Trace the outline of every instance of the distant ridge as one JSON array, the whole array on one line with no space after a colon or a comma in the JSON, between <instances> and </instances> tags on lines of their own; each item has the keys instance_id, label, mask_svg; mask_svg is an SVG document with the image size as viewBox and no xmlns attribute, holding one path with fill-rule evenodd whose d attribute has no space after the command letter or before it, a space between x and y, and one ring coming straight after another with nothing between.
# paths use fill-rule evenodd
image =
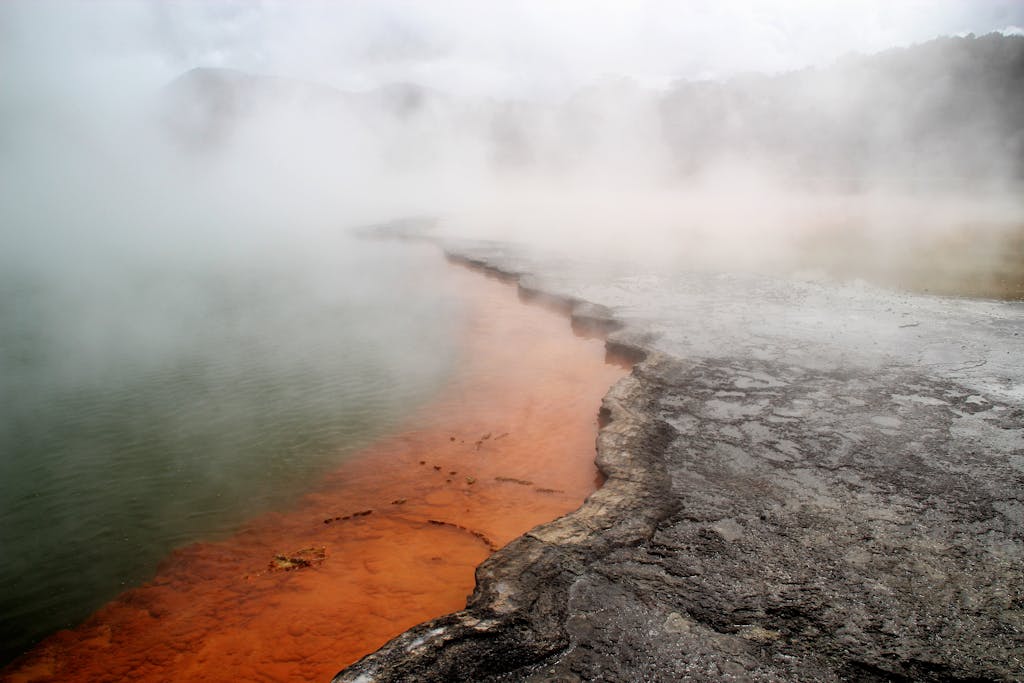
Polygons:
<instances>
[{"instance_id":1,"label":"distant ridge","mask_svg":"<svg viewBox=\"0 0 1024 683\"><path fill-rule=\"evenodd\" d=\"M216 147L223 143L243 119L265 107L315 108L328 111L332 109L382 114L401 119L412 116L435 101L446 97L437 91L410 83L396 83L361 92L349 92L322 83L249 73L236 69L200 67L185 72L167 84L162 90L163 118L166 126L179 141L191 147Z\"/></svg>"},{"instance_id":2,"label":"distant ridge","mask_svg":"<svg viewBox=\"0 0 1024 683\"><path fill-rule=\"evenodd\" d=\"M666 136L682 173L695 172L714 157L724 152L748 158L772 158L789 174L852 179L915 177L957 181L991 177L1024 178L1024 37L993 33L979 38L973 36L941 38L910 47L892 49L870 56L846 56L830 66L771 76L746 75L721 83L678 83L661 102Z\"/></svg>"},{"instance_id":3,"label":"distant ridge","mask_svg":"<svg viewBox=\"0 0 1024 683\"><path fill-rule=\"evenodd\" d=\"M831 65L771 76L747 74L721 82L680 81L666 90L649 90L624 77L567 92L561 102L461 97L411 83L395 83L364 92L347 92L326 85L224 69L199 68L186 72L165 87L166 121L181 139L199 147L219 144L247 114L266 104L329 108L361 114L374 134L383 134L373 122L383 117L399 126L415 122L422 139L455 135L480 141L491 150L491 162L498 168L572 168L572 164L614 166L618 159L593 156L610 145L624 151L641 142L661 148L679 177L690 177L721 161L762 165L778 177L855 189L871 184L893 183L924 188L1005 180L1024 181L1024 37L991 34L980 37L950 37L872 55L843 57Z\"/></svg>"}]
</instances>

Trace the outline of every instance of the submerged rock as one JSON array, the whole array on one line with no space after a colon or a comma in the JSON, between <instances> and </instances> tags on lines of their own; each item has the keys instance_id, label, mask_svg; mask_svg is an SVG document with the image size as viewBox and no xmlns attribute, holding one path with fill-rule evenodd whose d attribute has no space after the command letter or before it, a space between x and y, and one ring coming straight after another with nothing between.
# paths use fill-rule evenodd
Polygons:
<instances>
[{"instance_id":1,"label":"submerged rock","mask_svg":"<svg viewBox=\"0 0 1024 683\"><path fill-rule=\"evenodd\" d=\"M289 571L306 568L322 563L326 558L326 549L323 547L309 547L287 554L276 554L269 564L269 568L273 571Z\"/></svg>"}]
</instances>

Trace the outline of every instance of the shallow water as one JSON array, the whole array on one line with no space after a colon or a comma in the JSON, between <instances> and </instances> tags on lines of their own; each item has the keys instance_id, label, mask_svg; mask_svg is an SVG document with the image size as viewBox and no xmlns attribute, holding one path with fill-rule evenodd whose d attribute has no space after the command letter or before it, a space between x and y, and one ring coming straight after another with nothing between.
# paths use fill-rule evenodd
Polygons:
<instances>
[{"instance_id":1,"label":"shallow water","mask_svg":"<svg viewBox=\"0 0 1024 683\"><path fill-rule=\"evenodd\" d=\"M0 274L0 663L14 657L47 633L73 625L122 590L148 579L171 550L192 541L220 537L260 512L289 507L297 494L355 450L392 428L442 384L457 351L450 330L460 314L456 301L438 279L446 266L432 248L339 239L319 253L280 250L255 256L113 263L57 271L27 266Z\"/></svg>"},{"instance_id":2,"label":"shallow water","mask_svg":"<svg viewBox=\"0 0 1024 683\"><path fill-rule=\"evenodd\" d=\"M493 550L536 525L575 509L599 484L594 458L599 399L626 370L606 363L602 341L574 337L564 315L518 302L515 287L454 267L437 286L453 285L468 311L459 325L459 361L442 391L415 411L397 432L370 445L332 470L290 510L262 515L220 541L191 544L168 558L152 581L118 596L75 629L54 635L0 676L9 681L103 681L238 680L321 681L416 623L461 608L473 587L475 567Z\"/></svg>"}]
</instances>

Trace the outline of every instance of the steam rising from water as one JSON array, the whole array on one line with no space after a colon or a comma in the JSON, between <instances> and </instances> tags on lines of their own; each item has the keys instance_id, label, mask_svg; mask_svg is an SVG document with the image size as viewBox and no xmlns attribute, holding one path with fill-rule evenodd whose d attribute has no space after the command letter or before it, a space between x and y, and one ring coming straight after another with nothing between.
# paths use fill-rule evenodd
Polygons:
<instances>
[{"instance_id":1,"label":"steam rising from water","mask_svg":"<svg viewBox=\"0 0 1024 683\"><path fill-rule=\"evenodd\" d=\"M653 2L596 9L589 3L530 3L484 10L472 3L327 5L286 3L124 4L7 3L0 12L2 144L5 260L74 264L93 254L101 271L111 258L200 259L223 253L313 249L340 226L411 213L448 214L460 234L540 239L550 245L700 267L826 268L870 275L880 261L911 269L928 260L921 248L907 257L907 246L938 241L941 252L967 234L1003 252L1021 226L1024 144L1021 75L1024 9L1012 2L810 3L788 0L771 3L718 3L710 9ZM981 34L898 48L867 59L853 55L973 31ZM1003 268L982 259L971 272Z\"/></svg>"},{"instance_id":2,"label":"steam rising from water","mask_svg":"<svg viewBox=\"0 0 1024 683\"><path fill-rule=\"evenodd\" d=\"M628 259L649 268L744 268L875 279L887 284L953 293L1020 297L1024 292L1024 131L1024 5L998 1L812 3L788 0L771 3L630 3L600 8L588 3L528 3L482 7L477 3L97 3L7 2L0 6L0 321L5 482L15 490L29 484L35 462L16 464L10 452L26 452L25 420L46 413L62 424L84 418L88 402L67 396L100 395L114 412L131 408L122 386L149 377L148 396L165 380L189 384L216 404L221 385L283 362L288 377L316 387L316 364L330 357L331 338L375 352L355 360L369 386L412 373L417 392L444 373L448 308L425 294L434 276L427 267L344 237L344 227L413 214L441 215L452 234L527 241L599 261ZM175 430L176 419L203 403L184 390L141 417ZM286 391L269 401L266 417L286 411ZM317 415L336 395L327 390L306 408ZM29 523L8 509L3 525ZM867 59L846 53L880 51L905 46ZM259 410L259 401L241 401L239 411ZM940 35L965 35L912 46ZM222 474L214 463L199 475Z\"/></svg>"}]
</instances>

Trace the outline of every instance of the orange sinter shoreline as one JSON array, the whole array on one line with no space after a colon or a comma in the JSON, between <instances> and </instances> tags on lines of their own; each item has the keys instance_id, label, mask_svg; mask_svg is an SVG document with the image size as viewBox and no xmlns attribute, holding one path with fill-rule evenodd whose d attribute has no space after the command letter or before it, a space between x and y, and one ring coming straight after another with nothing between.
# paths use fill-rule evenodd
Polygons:
<instances>
[{"instance_id":1,"label":"orange sinter shoreline","mask_svg":"<svg viewBox=\"0 0 1024 683\"><path fill-rule=\"evenodd\" d=\"M466 337L460 365L442 394L411 419L408 428L354 455L288 511L260 516L227 540L193 544L171 554L151 582L123 593L75 629L54 634L0 675L4 681L322 681L417 623L461 609L474 584L474 570L491 552L535 526L576 509L600 483L593 456L601 396L626 371L606 363L603 342L574 336L564 315L519 302L516 287L455 267L451 276L467 302Z\"/></svg>"}]
</instances>

